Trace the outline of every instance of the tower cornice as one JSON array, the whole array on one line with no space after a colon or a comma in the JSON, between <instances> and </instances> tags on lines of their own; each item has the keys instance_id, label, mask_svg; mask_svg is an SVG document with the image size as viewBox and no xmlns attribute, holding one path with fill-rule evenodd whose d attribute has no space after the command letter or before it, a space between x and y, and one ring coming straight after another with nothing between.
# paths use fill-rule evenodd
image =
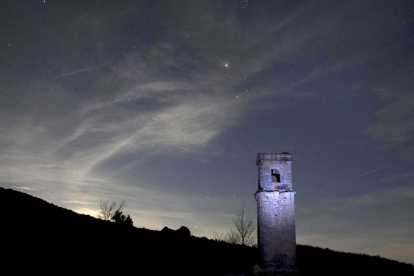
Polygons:
<instances>
[{"instance_id":1,"label":"tower cornice","mask_svg":"<svg viewBox=\"0 0 414 276\"><path fill-rule=\"evenodd\" d=\"M287 152L282 152L284 153L258 153L256 162L256 166L258 166L259 165L261 161L280 161L291 162L292 160L292 155Z\"/></svg>"}]
</instances>

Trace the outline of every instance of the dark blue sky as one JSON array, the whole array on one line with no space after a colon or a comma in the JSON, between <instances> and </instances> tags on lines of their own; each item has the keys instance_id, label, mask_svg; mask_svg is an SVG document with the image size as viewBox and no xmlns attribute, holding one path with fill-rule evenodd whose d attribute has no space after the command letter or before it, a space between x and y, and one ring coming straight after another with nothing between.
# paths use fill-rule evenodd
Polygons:
<instances>
[{"instance_id":1,"label":"dark blue sky","mask_svg":"<svg viewBox=\"0 0 414 276\"><path fill-rule=\"evenodd\" d=\"M0 182L1 187L21 190L63 207L96 216L100 200L126 200L135 226L153 229L189 227L194 235L211 237L232 227L232 217L242 206L255 218L256 204L253 195L257 188L256 155L260 152L290 152L293 156L293 187L296 192L296 223L298 243L324 247L343 251L365 253L414 263L414 182L414 37L412 1L201 1L40 1L3 1L0 5Z\"/></svg>"}]
</instances>

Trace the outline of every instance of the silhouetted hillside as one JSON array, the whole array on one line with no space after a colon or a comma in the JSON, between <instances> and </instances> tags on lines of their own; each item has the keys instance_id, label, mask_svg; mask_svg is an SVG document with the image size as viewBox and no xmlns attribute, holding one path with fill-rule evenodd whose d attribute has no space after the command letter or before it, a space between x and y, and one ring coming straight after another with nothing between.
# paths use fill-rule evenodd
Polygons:
<instances>
[{"instance_id":1,"label":"silhouetted hillside","mask_svg":"<svg viewBox=\"0 0 414 276\"><path fill-rule=\"evenodd\" d=\"M241 274L248 275L253 265L258 264L257 248L232 245L207 239L188 236L188 229L183 227L176 231L166 228L161 231L155 231L134 227L130 228L121 226L62 208L21 192L0 188L2 252L7 256L3 261L2 269L12 268L15 274L39 272L58 275L72 273L83 274L88 273L108 275L115 274L153 275L220 275ZM299 245L296 249L300 276L314 275L414 275L414 266L381 258L364 255L336 252L331 250Z\"/></svg>"}]
</instances>

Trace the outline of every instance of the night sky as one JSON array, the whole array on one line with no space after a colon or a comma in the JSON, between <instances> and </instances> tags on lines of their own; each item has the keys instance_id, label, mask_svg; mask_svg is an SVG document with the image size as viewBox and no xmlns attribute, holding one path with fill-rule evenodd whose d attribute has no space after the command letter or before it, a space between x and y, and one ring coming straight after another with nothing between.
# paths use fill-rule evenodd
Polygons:
<instances>
[{"instance_id":1,"label":"night sky","mask_svg":"<svg viewBox=\"0 0 414 276\"><path fill-rule=\"evenodd\" d=\"M260 152L269 153L288 152L292 154L293 188L296 192L296 224L297 242L341 251L363 253L414 263L414 1L224 1L109 1L18 0L0 2L0 187L19 190L80 213L96 216L100 200L126 200L135 226L158 230L166 226L176 229L185 224L194 235L212 238L215 232L223 232L232 227L232 216L243 206L255 219L256 203L253 195L257 188L256 156Z\"/></svg>"}]
</instances>

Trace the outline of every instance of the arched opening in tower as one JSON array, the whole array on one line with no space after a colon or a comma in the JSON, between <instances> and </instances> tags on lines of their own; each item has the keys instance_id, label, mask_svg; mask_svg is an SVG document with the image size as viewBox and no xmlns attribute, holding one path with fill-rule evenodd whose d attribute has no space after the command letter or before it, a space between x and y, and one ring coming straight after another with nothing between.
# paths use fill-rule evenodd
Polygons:
<instances>
[{"instance_id":1,"label":"arched opening in tower","mask_svg":"<svg viewBox=\"0 0 414 276\"><path fill-rule=\"evenodd\" d=\"M271 174L272 178L272 182L280 183L280 173L278 171L274 170L272 170Z\"/></svg>"}]
</instances>

